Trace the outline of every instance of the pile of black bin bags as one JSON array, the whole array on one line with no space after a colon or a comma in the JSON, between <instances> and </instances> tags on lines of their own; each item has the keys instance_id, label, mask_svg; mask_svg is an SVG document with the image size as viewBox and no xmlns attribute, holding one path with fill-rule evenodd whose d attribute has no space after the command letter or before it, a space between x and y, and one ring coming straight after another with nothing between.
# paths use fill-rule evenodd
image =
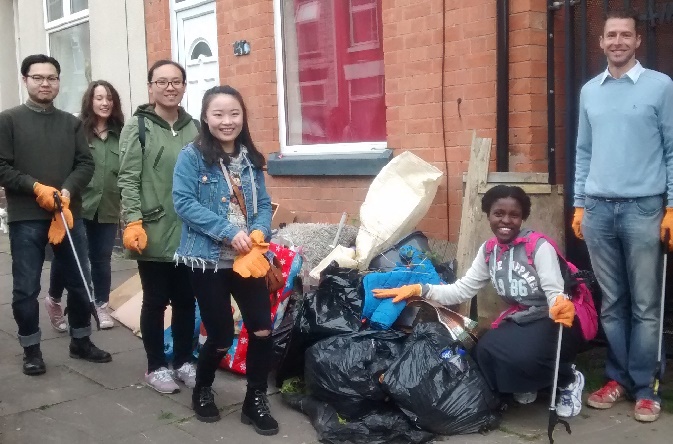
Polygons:
<instances>
[{"instance_id":1,"label":"pile of black bin bags","mask_svg":"<svg viewBox=\"0 0 673 444\"><path fill-rule=\"evenodd\" d=\"M490 390L473 361L469 357L461 369L441 357L448 348L456 352L459 343L453 341L445 327L438 323L418 324L410 335L394 330L381 331L368 329L360 322L363 296L361 278L357 271L331 266L325 270L318 290L307 293L288 310L282 323L274 332L274 350L277 361L277 386L292 377L304 377L304 391L283 391L282 399L292 407L309 416L321 442L344 444L421 443L431 441L436 434L449 435L480 432L484 433L497 427L499 422L499 400Z\"/></svg>"}]
</instances>

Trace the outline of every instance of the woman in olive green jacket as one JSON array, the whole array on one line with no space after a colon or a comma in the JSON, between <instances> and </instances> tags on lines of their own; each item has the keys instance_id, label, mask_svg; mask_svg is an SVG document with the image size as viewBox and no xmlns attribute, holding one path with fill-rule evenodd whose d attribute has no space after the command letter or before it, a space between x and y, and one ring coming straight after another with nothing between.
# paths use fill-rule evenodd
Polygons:
<instances>
[{"instance_id":1,"label":"woman in olive green jacket","mask_svg":"<svg viewBox=\"0 0 673 444\"><path fill-rule=\"evenodd\" d=\"M87 235L87 241L92 283L101 329L113 328L114 324L107 310L111 286L111 258L119 223L120 211L120 195L117 183L117 177L119 170L119 136L124 123L119 94L109 82L102 80L91 82L83 96L80 117L83 123L95 165L95 174L82 194L82 215ZM58 262L52 261L49 295L44 300L53 327L59 331L64 331L67 327L60 304L60 300L65 286L63 272Z\"/></svg>"},{"instance_id":2,"label":"woman in olive green jacket","mask_svg":"<svg viewBox=\"0 0 673 444\"><path fill-rule=\"evenodd\" d=\"M173 170L178 156L183 147L193 141L199 132L192 118L179 104L185 92L186 72L182 66L169 60L159 60L148 71L148 87L152 104L140 106L122 131L120 142L121 165L118 182L121 192L123 214L127 224L122 238L129 257L137 260L143 295L140 319L140 328L148 362L145 378L148 385L161 393L174 393L179 391L176 379L193 389L195 382L195 370L192 360L192 342L195 320L195 302L187 266L182 264L176 266L174 258L180 239L182 225L174 209L172 195ZM172 309L173 358L172 362L173 372L169 369L164 350L164 312L170 302Z\"/></svg>"}]
</instances>

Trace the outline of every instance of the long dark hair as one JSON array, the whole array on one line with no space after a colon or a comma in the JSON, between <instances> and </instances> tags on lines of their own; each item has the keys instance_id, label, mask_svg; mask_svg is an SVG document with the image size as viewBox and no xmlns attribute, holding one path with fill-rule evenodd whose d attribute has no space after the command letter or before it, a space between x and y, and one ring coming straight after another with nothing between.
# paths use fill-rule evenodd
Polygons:
<instances>
[{"instance_id":1,"label":"long dark hair","mask_svg":"<svg viewBox=\"0 0 673 444\"><path fill-rule=\"evenodd\" d=\"M242 96L237 90L227 84L222 86L216 86L206 91L203 97L201 114L200 118L201 122L199 134L195 140L195 144L208 164L212 164L222 159L225 165L229 165L231 161L230 155L222 150L220 143L211 133L206 121L206 113L211 102L216 95L224 94L234 97L240 104L243 114L243 125L240 133L235 140L235 149L234 156L239 154L241 145L245 146L247 150L249 159L254 166L261 169L266 163L264 156L256 147L252 140L249 129L247 109Z\"/></svg>"},{"instance_id":2,"label":"long dark hair","mask_svg":"<svg viewBox=\"0 0 673 444\"><path fill-rule=\"evenodd\" d=\"M82 120L86 135L89 142L96 136L95 130L98 117L93 110L93 99L95 88L99 86L105 87L112 97L112 104L111 113L107 120L108 128L114 130L119 133L124 125L124 115L121 106L120 97L116 89L108 82L104 80L97 80L90 83L82 98L81 112L79 118Z\"/></svg>"}]
</instances>

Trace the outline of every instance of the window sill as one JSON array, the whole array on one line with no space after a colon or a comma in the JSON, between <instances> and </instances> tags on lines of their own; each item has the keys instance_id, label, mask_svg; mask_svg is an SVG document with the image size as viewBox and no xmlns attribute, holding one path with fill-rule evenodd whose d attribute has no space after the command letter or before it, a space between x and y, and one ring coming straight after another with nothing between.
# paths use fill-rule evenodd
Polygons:
<instances>
[{"instance_id":1,"label":"window sill","mask_svg":"<svg viewBox=\"0 0 673 444\"><path fill-rule=\"evenodd\" d=\"M386 149L379 152L371 153L332 154L316 155L289 155L281 156L278 152L269 154L267 162L268 174L272 176L375 176L392 158L392 149Z\"/></svg>"}]
</instances>

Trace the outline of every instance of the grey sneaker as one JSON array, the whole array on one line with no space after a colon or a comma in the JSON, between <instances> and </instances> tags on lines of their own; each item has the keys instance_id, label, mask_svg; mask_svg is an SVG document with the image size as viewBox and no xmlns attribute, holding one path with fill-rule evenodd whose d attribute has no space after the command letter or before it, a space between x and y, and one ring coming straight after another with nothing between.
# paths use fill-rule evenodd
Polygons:
<instances>
[{"instance_id":1,"label":"grey sneaker","mask_svg":"<svg viewBox=\"0 0 673 444\"><path fill-rule=\"evenodd\" d=\"M189 362L185 362L179 369L175 370L175 378L180 381L184 383L186 387L194 389L195 385L196 370L195 365Z\"/></svg>"},{"instance_id":2,"label":"grey sneaker","mask_svg":"<svg viewBox=\"0 0 673 444\"><path fill-rule=\"evenodd\" d=\"M172 394L180 391L179 387L174 380L172 371L165 367L162 367L152 372L145 374L145 380L148 385L160 393L165 394Z\"/></svg>"},{"instance_id":3,"label":"grey sneaker","mask_svg":"<svg viewBox=\"0 0 673 444\"><path fill-rule=\"evenodd\" d=\"M46 296L44 302L45 307L47 311L52 327L58 332L62 333L68 331L68 325L66 320L64 316L63 308L61 307L60 302L55 301L51 296Z\"/></svg>"},{"instance_id":4,"label":"grey sneaker","mask_svg":"<svg viewBox=\"0 0 673 444\"><path fill-rule=\"evenodd\" d=\"M109 329L114 327L114 323L110 315L107 310L108 304L106 303L101 306L97 306L96 308L100 324L101 329Z\"/></svg>"}]
</instances>

